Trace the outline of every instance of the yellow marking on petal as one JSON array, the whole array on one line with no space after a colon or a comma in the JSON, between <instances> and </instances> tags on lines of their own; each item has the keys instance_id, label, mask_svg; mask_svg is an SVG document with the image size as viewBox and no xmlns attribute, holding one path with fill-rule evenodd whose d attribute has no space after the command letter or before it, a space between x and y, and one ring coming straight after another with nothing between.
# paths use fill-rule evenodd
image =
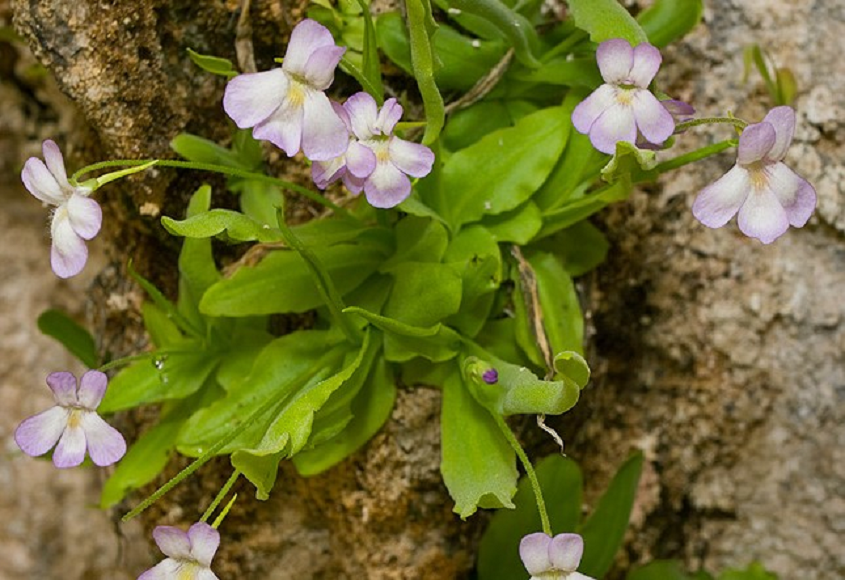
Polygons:
<instances>
[{"instance_id":1,"label":"yellow marking on petal","mask_svg":"<svg viewBox=\"0 0 845 580\"><path fill-rule=\"evenodd\" d=\"M193 563L187 563L179 567L177 574L176 580L195 580L195 579L200 568Z\"/></svg>"},{"instance_id":2,"label":"yellow marking on petal","mask_svg":"<svg viewBox=\"0 0 845 580\"><path fill-rule=\"evenodd\" d=\"M76 409L71 411L68 420L67 424L68 428L75 428L79 426L81 422L82 418L82 412Z\"/></svg>"},{"instance_id":3,"label":"yellow marking on petal","mask_svg":"<svg viewBox=\"0 0 845 580\"><path fill-rule=\"evenodd\" d=\"M761 168L755 168L749 170L749 176L751 183L752 187L757 191L764 189L768 186L768 178L765 171Z\"/></svg>"},{"instance_id":4,"label":"yellow marking on petal","mask_svg":"<svg viewBox=\"0 0 845 580\"><path fill-rule=\"evenodd\" d=\"M287 97L290 103L294 107L299 108L303 106L305 99L306 95L305 91L299 83L295 82L291 82Z\"/></svg>"},{"instance_id":5,"label":"yellow marking on petal","mask_svg":"<svg viewBox=\"0 0 845 580\"><path fill-rule=\"evenodd\" d=\"M634 91L630 90L622 90L617 92L616 98L618 103L625 106L630 105L633 101L634 95Z\"/></svg>"}]
</instances>

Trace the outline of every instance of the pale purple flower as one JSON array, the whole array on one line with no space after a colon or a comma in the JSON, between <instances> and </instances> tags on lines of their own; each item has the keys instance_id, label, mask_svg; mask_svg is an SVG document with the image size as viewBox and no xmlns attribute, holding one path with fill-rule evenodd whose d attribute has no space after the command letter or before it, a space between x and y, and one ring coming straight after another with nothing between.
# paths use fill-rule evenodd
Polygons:
<instances>
[{"instance_id":1,"label":"pale purple flower","mask_svg":"<svg viewBox=\"0 0 845 580\"><path fill-rule=\"evenodd\" d=\"M638 132L648 141L655 144L663 143L674 131L674 122L671 114L648 89L662 62L659 50L646 42L633 47L625 39L612 39L601 43L597 49L596 58L604 83L575 108L572 114L572 125L581 133L588 134L593 145L597 150L609 154L615 154L617 142L636 143Z\"/></svg>"},{"instance_id":2,"label":"pale purple flower","mask_svg":"<svg viewBox=\"0 0 845 580\"><path fill-rule=\"evenodd\" d=\"M334 40L329 30L314 20L306 19L299 23L293 30L281 68L258 73L242 74L229 81L225 91L223 105L226 112L240 128L252 128L255 139L268 140L292 156L302 149L306 157L312 160L329 160L343 153L347 144L346 128L335 112L324 92L332 83L335 69L346 49L335 45Z\"/></svg>"},{"instance_id":3,"label":"pale purple flower","mask_svg":"<svg viewBox=\"0 0 845 580\"><path fill-rule=\"evenodd\" d=\"M695 109L689 104L680 100L670 99L660 100L660 103L671 115L676 125L692 119L695 114ZM636 146L637 148L657 151L663 148L665 142L655 143L650 142L638 131ZM677 128L673 130L673 134L678 134L683 133L685 129L678 130Z\"/></svg>"},{"instance_id":4,"label":"pale purple flower","mask_svg":"<svg viewBox=\"0 0 845 580\"><path fill-rule=\"evenodd\" d=\"M88 257L88 251L84 241L94 238L99 231L102 221L102 212L98 203L89 197L93 190L88 187L70 184L65 168L62 154L55 142L46 139L41 146L46 163L40 159L34 157L27 159L22 172L22 181L29 192L45 204L56 206L52 216L51 231L52 240L51 257L51 266L56 275L62 278L68 278L77 274L83 269Z\"/></svg>"},{"instance_id":5,"label":"pale purple flower","mask_svg":"<svg viewBox=\"0 0 845 580\"><path fill-rule=\"evenodd\" d=\"M583 540L580 535L572 533L558 534L553 538L544 533L537 532L522 537L519 548L520 556L532 580L595 580L590 577L576 571L580 563L584 548Z\"/></svg>"},{"instance_id":6,"label":"pale purple flower","mask_svg":"<svg viewBox=\"0 0 845 580\"><path fill-rule=\"evenodd\" d=\"M29 456L41 456L56 446L52 459L57 468L75 467L82 463L87 451L94 463L99 466L108 466L122 458L126 451L126 444L122 435L95 413L107 389L107 376L100 371L90 370L83 375L78 387L76 377L71 372L56 372L49 375L46 381L53 393L57 405L22 422L15 431L15 442Z\"/></svg>"},{"instance_id":7,"label":"pale purple flower","mask_svg":"<svg viewBox=\"0 0 845 580\"><path fill-rule=\"evenodd\" d=\"M409 176L421 178L431 171L435 156L428 147L401 139L391 134L402 115L403 109L394 98L388 99L380 110L372 96L362 91L351 96L342 106L335 106L338 116L342 119L348 130L348 147L342 155L323 162L315 162L312 166L312 176L318 187L323 188L340 178L347 188L356 196L363 190L369 203L376 208L389 208L398 205L410 195L411 187Z\"/></svg>"},{"instance_id":8,"label":"pale purple flower","mask_svg":"<svg viewBox=\"0 0 845 580\"><path fill-rule=\"evenodd\" d=\"M219 580L211 570L210 565L220 543L220 533L209 524L201 522L192 525L187 532L171 526L157 526L152 533L158 548L168 557L154 567L141 574L137 580Z\"/></svg>"},{"instance_id":9,"label":"pale purple flower","mask_svg":"<svg viewBox=\"0 0 845 580\"><path fill-rule=\"evenodd\" d=\"M738 226L743 233L768 245L785 232L789 226L798 227L805 225L815 208L816 194L812 185L789 169L782 161L792 140L795 124L795 111L787 106L780 106L771 110L760 123L748 125L740 135L736 165L721 178L701 191L693 204L693 215L706 226L716 228L723 226L738 212Z\"/></svg>"}]
</instances>

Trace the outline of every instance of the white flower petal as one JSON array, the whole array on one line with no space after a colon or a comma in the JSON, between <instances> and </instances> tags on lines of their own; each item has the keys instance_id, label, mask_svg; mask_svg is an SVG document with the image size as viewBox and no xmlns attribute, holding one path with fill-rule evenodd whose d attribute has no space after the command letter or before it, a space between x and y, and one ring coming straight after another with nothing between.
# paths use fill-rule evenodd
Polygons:
<instances>
[{"instance_id":1,"label":"white flower petal","mask_svg":"<svg viewBox=\"0 0 845 580\"><path fill-rule=\"evenodd\" d=\"M411 189L410 179L390 162L379 163L364 185L364 190L367 200L373 207L382 208L389 208L394 207L402 202L410 195Z\"/></svg>"},{"instance_id":2,"label":"white flower petal","mask_svg":"<svg viewBox=\"0 0 845 580\"><path fill-rule=\"evenodd\" d=\"M738 225L741 231L748 236L758 239L765 244L771 243L785 232L790 227L786 212L773 192L768 189L759 189L751 192L740 209L738 217Z\"/></svg>"},{"instance_id":3,"label":"white flower petal","mask_svg":"<svg viewBox=\"0 0 845 580\"><path fill-rule=\"evenodd\" d=\"M59 148L55 142L49 139L42 142L42 150L47 167L61 188L69 190L70 186L65 168L63 156Z\"/></svg>"},{"instance_id":4,"label":"white flower petal","mask_svg":"<svg viewBox=\"0 0 845 580\"><path fill-rule=\"evenodd\" d=\"M403 140L397 137L392 137L389 143L389 151L390 161L400 170L408 175L419 178L428 175L431 171L435 158L433 152L427 147L423 145Z\"/></svg>"},{"instance_id":5,"label":"white flower petal","mask_svg":"<svg viewBox=\"0 0 845 580\"><path fill-rule=\"evenodd\" d=\"M330 31L326 27L311 19L305 19L294 27L283 61L283 70L303 77L307 76L307 64L310 57L319 49L325 47L336 46Z\"/></svg>"},{"instance_id":6,"label":"white flower petal","mask_svg":"<svg viewBox=\"0 0 845 580\"><path fill-rule=\"evenodd\" d=\"M268 118L281 104L288 92L291 83L282 68L269 71L239 75L230 80L226 87L223 100L223 107L228 116L232 118L239 128L245 128L252 127Z\"/></svg>"},{"instance_id":7,"label":"white flower petal","mask_svg":"<svg viewBox=\"0 0 845 580\"><path fill-rule=\"evenodd\" d=\"M342 180L345 186L353 195L357 196L363 191L366 180L366 178L358 178L353 175L349 172L347 172L342 175Z\"/></svg>"},{"instance_id":8,"label":"white flower petal","mask_svg":"<svg viewBox=\"0 0 845 580\"><path fill-rule=\"evenodd\" d=\"M86 441L85 434L82 428L78 423L78 415L79 411L70 411L67 426L63 433L53 454L53 462L56 467L61 468L66 468L78 466L83 462L86 450Z\"/></svg>"},{"instance_id":9,"label":"white flower petal","mask_svg":"<svg viewBox=\"0 0 845 580\"><path fill-rule=\"evenodd\" d=\"M553 539L544 533L538 532L524 536L520 541L519 550L520 557L528 573L532 575L538 575L549 571L552 566L549 556L549 547Z\"/></svg>"},{"instance_id":10,"label":"white flower petal","mask_svg":"<svg viewBox=\"0 0 845 580\"><path fill-rule=\"evenodd\" d=\"M816 193L811 184L796 174L783 163L775 163L766 168L769 187L776 196L786 212L790 225L801 228L808 221L816 206Z\"/></svg>"},{"instance_id":11,"label":"white flower petal","mask_svg":"<svg viewBox=\"0 0 845 580\"><path fill-rule=\"evenodd\" d=\"M647 89L647 88L656 75L662 62L662 57L658 49L647 43L642 43L633 48L633 63L629 75L629 80L642 89Z\"/></svg>"},{"instance_id":12,"label":"white flower petal","mask_svg":"<svg viewBox=\"0 0 845 580\"><path fill-rule=\"evenodd\" d=\"M69 219L68 212L66 206L60 206L55 212L51 226L52 239L51 256L51 266L55 274L62 278L69 278L79 273L83 269L88 257L88 251L83 239L74 231Z\"/></svg>"},{"instance_id":13,"label":"white flower petal","mask_svg":"<svg viewBox=\"0 0 845 580\"><path fill-rule=\"evenodd\" d=\"M306 64L303 76L311 87L317 90L324 91L331 85L334 79L334 72L346 49L345 47L340 47L332 45L319 48L310 56Z\"/></svg>"},{"instance_id":14,"label":"white flower petal","mask_svg":"<svg viewBox=\"0 0 845 580\"><path fill-rule=\"evenodd\" d=\"M597 580L593 578L579 572L575 572L571 572L568 576L567 574L566 580Z\"/></svg>"},{"instance_id":15,"label":"white flower petal","mask_svg":"<svg viewBox=\"0 0 845 580\"><path fill-rule=\"evenodd\" d=\"M59 406L55 406L23 421L16 430L14 436L16 442L23 452L34 457L43 455L55 445L61 436L67 424L70 411Z\"/></svg>"},{"instance_id":16,"label":"white flower petal","mask_svg":"<svg viewBox=\"0 0 845 580\"><path fill-rule=\"evenodd\" d=\"M556 535L553 539L549 547L549 556L553 567L559 570L567 572L573 572L577 569L583 554L584 544L582 537L580 535L572 533L564 533Z\"/></svg>"},{"instance_id":17,"label":"white flower petal","mask_svg":"<svg viewBox=\"0 0 845 580\"><path fill-rule=\"evenodd\" d=\"M187 532L189 540L191 544L191 551L194 559L203 566L209 567L220 543L220 536L219 532L207 523L199 522L192 525Z\"/></svg>"},{"instance_id":18,"label":"white flower petal","mask_svg":"<svg viewBox=\"0 0 845 580\"><path fill-rule=\"evenodd\" d=\"M21 175L22 180L27 190L35 197L41 201L48 204L57 206L65 202L66 196L59 183L41 159L31 157L26 161L23 169Z\"/></svg>"},{"instance_id":19,"label":"white flower petal","mask_svg":"<svg viewBox=\"0 0 845 580\"><path fill-rule=\"evenodd\" d=\"M46 381L54 396L57 403L62 406L74 406L78 404L77 383L76 377L70 372L63 371L51 373L47 378Z\"/></svg>"},{"instance_id":20,"label":"white flower petal","mask_svg":"<svg viewBox=\"0 0 845 580\"><path fill-rule=\"evenodd\" d=\"M598 45L596 54L596 58L602 77L607 83L614 84L619 84L629 79L630 72L634 63L634 51L629 42L623 39L618 38L605 41Z\"/></svg>"},{"instance_id":21,"label":"white flower petal","mask_svg":"<svg viewBox=\"0 0 845 580\"><path fill-rule=\"evenodd\" d=\"M87 443L88 452L94 464L102 467L114 464L126 454L126 443L120 432L106 422L94 411L82 412L80 425L84 432Z\"/></svg>"},{"instance_id":22,"label":"white flower petal","mask_svg":"<svg viewBox=\"0 0 845 580\"><path fill-rule=\"evenodd\" d=\"M312 179L319 189L325 189L331 183L341 178L342 173L346 171L346 155L341 155L329 161L313 161L311 169Z\"/></svg>"},{"instance_id":23,"label":"white flower petal","mask_svg":"<svg viewBox=\"0 0 845 580\"><path fill-rule=\"evenodd\" d=\"M605 111L593 124L589 132L591 142L596 149L607 154L616 154L616 143L623 141L633 144L636 140L637 132L634 110L630 107L619 104L615 104Z\"/></svg>"},{"instance_id":24,"label":"white flower petal","mask_svg":"<svg viewBox=\"0 0 845 580\"><path fill-rule=\"evenodd\" d=\"M603 84L592 93L574 109L571 117L573 125L580 133L585 134L589 133L592 126L597 119L607 110L616 104L616 97L617 89L608 84Z\"/></svg>"},{"instance_id":25,"label":"white flower petal","mask_svg":"<svg viewBox=\"0 0 845 580\"><path fill-rule=\"evenodd\" d=\"M81 376L78 392L78 404L89 410L94 411L99 405L105 393L108 382L107 376L102 372L95 370L89 370Z\"/></svg>"},{"instance_id":26,"label":"white flower petal","mask_svg":"<svg viewBox=\"0 0 845 580\"><path fill-rule=\"evenodd\" d=\"M191 549L191 544L189 539L187 533L178 528L171 526L157 526L153 531L153 537L160 550L168 557L183 560L192 560Z\"/></svg>"},{"instance_id":27,"label":"white flower petal","mask_svg":"<svg viewBox=\"0 0 845 580\"><path fill-rule=\"evenodd\" d=\"M304 91L300 85L296 85L294 99L286 98L280 107L275 110L270 117L258 123L253 130L253 135L256 139L269 141L284 151L289 156L294 156L299 150L302 142Z\"/></svg>"},{"instance_id":28,"label":"white flower petal","mask_svg":"<svg viewBox=\"0 0 845 580\"><path fill-rule=\"evenodd\" d=\"M402 107L395 98L389 98L383 105L379 112L377 120L375 124L375 129L381 132L382 135L388 135L392 133L396 125L402 117L403 111Z\"/></svg>"},{"instance_id":29,"label":"white flower petal","mask_svg":"<svg viewBox=\"0 0 845 580\"><path fill-rule=\"evenodd\" d=\"M86 240L89 240L96 236L100 229L102 222L102 211L99 204L93 199L74 193L70 198L67 203L68 216L71 226L78 236Z\"/></svg>"},{"instance_id":30,"label":"white flower petal","mask_svg":"<svg viewBox=\"0 0 845 580\"><path fill-rule=\"evenodd\" d=\"M749 194L752 188L748 171L739 165L735 165L731 170L715 182L703 189L695 199L692 209L693 215L704 225L711 228L717 228L723 226L737 213Z\"/></svg>"},{"instance_id":31,"label":"white flower petal","mask_svg":"<svg viewBox=\"0 0 845 580\"><path fill-rule=\"evenodd\" d=\"M670 137L674 131L675 127L674 119L669 112L651 92L644 90L635 90L632 105L637 126L645 139L654 144L660 144Z\"/></svg>"},{"instance_id":32,"label":"white flower petal","mask_svg":"<svg viewBox=\"0 0 845 580\"><path fill-rule=\"evenodd\" d=\"M347 159L347 170L354 176L358 178L368 178L376 168L377 162L376 155L373 150L357 141L353 141L349 146L346 157Z\"/></svg>"},{"instance_id":33,"label":"white flower petal","mask_svg":"<svg viewBox=\"0 0 845 580\"><path fill-rule=\"evenodd\" d=\"M779 161L783 159L792 141L795 125L795 112L791 107L785 106L774 107L765 117L763 121L772 125L776 134L775 142L771 149L768 153L767 157L774 161Z\"/></svg>"},{"instance_id":34,"label":"white flower petal","mask_svg":"<svg viewBox=\"0 0 845 580\"><path fill-rule=\"evenodd\" d=\"M347 99L343 106L349 115L352 131L358 139L365 140L370 138L379 133L377 127L379 111L376 101L367 92L358 92Z\"/></svg>"},{"instance_id":35,"label":"white flower petal","mask_svg":"<svg viewBox=\"0 0 845 580\"><path fill-rule=\"evenodd\" d=\"M209 568L203 568L197 573L196 580L220 580Z\"/></svg>"},{"instance_id":36,"label":"white flower petal","mask_svg":"<svg viewBox=\"0 0 845 580\"><path fill-rule=\"evenodd\" d=\"M152 568L144 572L137 580L179 580L178 574L182 566L180 562L171 558L167 558Z\"/></svg>"},{"instance_id":37,"label":"white flower petal","mask_svg":"<svg viewBox=\"0 0 845 580\"><path fill-rule=\"evenodd\" d=\"M345 152L349 143L349 134L345 124L335 112L325 94L319 91L308 90L305 97L302 136L302 150L306 157L313 161L329 160Z\"/></svg>"}]
</instances>

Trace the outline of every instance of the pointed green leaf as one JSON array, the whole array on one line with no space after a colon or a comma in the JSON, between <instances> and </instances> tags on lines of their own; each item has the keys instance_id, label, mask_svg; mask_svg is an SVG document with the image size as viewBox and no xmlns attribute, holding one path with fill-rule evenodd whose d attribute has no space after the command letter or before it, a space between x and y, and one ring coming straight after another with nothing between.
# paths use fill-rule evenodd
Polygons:
<instances>
[{"instance_id":1,"label":"pointed green leaf","mask_svg":"<svg viewBox=\"0 0 845 580\"><path fill-rule=\"evenodd\" d=\"M192 61L200 68L210 73L228 78L234 77L238 74L231 61L223 58L200 54L188 47L187 51Z\"/></svg>"},{"instance_id":2,"label":"pointed green leaf","mask_svg":"<svg viewBox=\"0 0 845 580\"><path fill-rule=\"evenodd\" d=\"M45 335L55 339L88 368L97 368L99 359L94 339L88 331L63 312L55 309L47 309L38 316L37 325L40 331Z\"/></svg>"}]
</instances>

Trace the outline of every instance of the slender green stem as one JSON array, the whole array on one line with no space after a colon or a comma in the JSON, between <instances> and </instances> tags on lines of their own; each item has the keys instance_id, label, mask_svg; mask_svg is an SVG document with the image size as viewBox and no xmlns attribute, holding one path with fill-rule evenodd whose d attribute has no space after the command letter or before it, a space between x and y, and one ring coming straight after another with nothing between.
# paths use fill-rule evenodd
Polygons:
<instances>
[{"instance_id":1,"label":"slender green stem","mask_svg":"<svg viewBox=\"0 0 845 580\"><path fill-rule=\"evenodd\" d=\"M97 370L103 372L139 361L147 360L155 356L155 353L150 352L126 357L113 360L100 366Z\"/></svg>"},{"instance_id":2,"label":"slender green stem","mask_svg":"<svg viewBox=\"0 0 845 580\"><path fill-rule=\"evenodd\" d=\"M351 343L360 345L363 339L359 330L352 322L350 317L344 316L343 311L346 307L340 294L330 276L312 250L305 245L293 232L286 223L284 213L284 208L277 208L277 220L279 228L288 245L293 249L298 252L308 267L313 277L318 290L333 319L340 327Z\"/></svg>"},{"instance_id":3,"label":"slender green stem","mask_svg":"<svg viewBox=\"0 0 845 580\"><path fill-rule=\"evenodd\" d=\"M167 167L214 172L226 175L240 177L276 185L284 189L295 192L319 204L347 217L352 217L347 210L335 204L320 194L297 184L260 173L253 172L238 168L215 164L188 161L172 160L161 160L147 159L145 160L116 160L99 162L82 168L73 175L72 179L78 181L80 177L90 172L113 167L126 166L134 167L155 162L155 167Z\"/></svg>"},{"instance_id":4,"label":"slender green stem","mask_svg":"<svg viewBox=\"0 0 845 580\"><path fill-rule=\"evenodd\" d=\"M693 119L676 124L675 132L679 132L694 127L709 124L730 124L740 130L744 130L748 125L745 121L732 117L708 117Z\"/></svg>"},{"instance_id":5,"label":"slender green stem","mask_svg":"<svg viewBox=\"0 0 845 580\"><path fill-rule=\"evenodd\" d=\"M575 45L589 37L588 33L579 29L576 29L560 43L542 55L541 62L548 63L550 60L559 55L566 52Z\"/></svg>"},{"instance_id":6,"label":"slender green stem","mask_svg":"<svg viewBox=\"0 0 845 580\"><path fill-rule=\"evenodd\" d=\"M162 486L133 509L122 517L121 521L126 522L132 519L144 511L164 495L196 471L203 465L211 459L223 448L249 427L253 426L255 421L268 411L280 404L278 400L272 398L250 415L239 425L222 438L197 459Z\"/></svg>"},{"instance_id":7,"label":"slender green stem","mask_svg":"<svg viewBox=\"0 0 845 580\"><path fill-rule=\"evenodd\" d=\"M423 0L405 0L405 6L410 43L411 61L414 74L423 102L426 120L426 126L422 142L426 145L430 145L437 140L445 121L445 107L442 96L438 88L434 76L435 68L435 58L433 52L427 22L432 18Z\"/></svg>"},{"instance_id":8,"label":"slender green stem","mask_svg":"<svg viewBox=\"0 0 845 580\"><path fill-rule=\"evenodd\" d=\"M215 520L212 525L213 529L217 529L228 514L237 499L238 494L234 494L233 496Z\"/></svg>"},{"instance_id":9,"label":"slender green stem","mask_svg":"<svg viewBox=\"0 0 845 580\"><path fill-rule=\"evenodd\" d=\"M201 522L205 522L210 518L214 511L228 493L241 474L241 472L236 469L218 493L212 502L199 520ZM212 527L216 527L216 525Z\"/></svg>"},{"instance_id":10,"label":"slender green stem","mask_svg":"<svg viewBox=\"0 0 845 580\"><path fill-rule=\"evenodd\" d=\"M512 431L500 414L490 412L506 439L516 453L522 463L531 484L535 497L541 521L543 532L552 537L553 533L540 486L536 473L527 455L520 445Z\"/></svg>"},{"instance_id":11,"label":"slender green stem","mask_svg":"<svg viewBox=\"0 0 845 580\"><path fill-rule=\"evenodd\" d=\"M737 140L731 139L706 146L696 150L668 160L657 165L654 170L661 174L681 167L721 152L737 145Z\"/></svg>"}]
</instances>

